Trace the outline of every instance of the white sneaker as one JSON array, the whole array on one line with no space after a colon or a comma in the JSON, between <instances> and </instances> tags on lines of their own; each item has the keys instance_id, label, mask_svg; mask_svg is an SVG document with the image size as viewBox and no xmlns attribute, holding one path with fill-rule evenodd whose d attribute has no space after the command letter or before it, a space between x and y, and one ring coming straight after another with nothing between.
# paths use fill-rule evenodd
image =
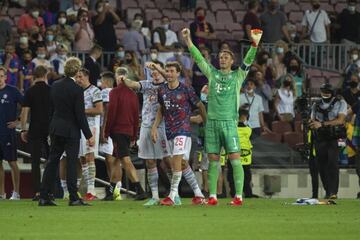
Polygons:
<instances>
[{"instance_id":1,"label":"white sneaker","mask_svg":"<svg viewBox=\"0 0 360 240\"><path fill-rule=\"evenodd\" d=\"M11 198L10 196L10 200L20 200L20 196L17 192L13 192Z\"/></svg>"},{"instance_id":2,"label":"white sneaker","mask_svg":"<svg viewBox=\"0 0 360 240\"><path fill-rule=\"evenodd\" d=\"M0 200L6 200L6 193L2 194L4 195L0 195Z\"/></svg>"},{"instance_id":3,"label":"white sneaker","mask_svg":"<svg viewBox=\"0 0 360 240\"><path fill-rule=\"evenodd\" d=\"M69 200L69 192L65 192L63 196L64 201L65 200Z\"/></svg>"}]
</instances>

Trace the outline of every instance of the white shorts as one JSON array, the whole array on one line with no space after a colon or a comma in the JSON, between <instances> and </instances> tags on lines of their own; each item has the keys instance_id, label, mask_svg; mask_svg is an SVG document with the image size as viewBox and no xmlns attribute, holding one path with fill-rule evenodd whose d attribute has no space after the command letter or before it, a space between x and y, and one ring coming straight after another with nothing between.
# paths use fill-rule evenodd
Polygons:
<instances>
[{"instance_id":1,"label":"white shorts","mask_svg":"<svg viewBox=\"0 0 360 240\"><path fill-rule=\"evenodd\" d=\"M99 143L100 127L98 126L90 126L90 129L93 135L94 137L95 135L95 141L94 146L91 147L87 145L87 141L82 132L81 135L80 144L79 155L80 157L84 157L85 155L90 153L94 153L95 156L98 156Z\"/></svg>"},{"instance_id":2,"label":"white shorts","mask_svg":"<svg viewBox=\"0 0 360 240\"><path fill-rule=\"evenodd\" d=\"M167 140L165 130L164 128L158 128L158 139L156 143L153 143L151 135L151 128L142 127L140 130L140 135L139 139L137 143L139 147L138 157L142 159L147 159L151 160L162 159L166 157L170 156L170 152L169 143Z\"/></svg>"},{"instance_id":3,"label":"white shorts","mask_svg":"<svg viewBox=\"0 0 360 240\"><path fill-rule=\"evenodd\" d=\"M113 142L111 138L109 137L108 136L107 143L104 143L100 144L99 148L99 152L109 155L113 155Z\"/></svg>"},{"instance_id":4,"label":"white shorts","mask_svg":"<svg viewBox=\"0 0 360 240\"><path fill-rule=\"evenodd\" d=\"M176 136L174 139L170 140L169 139L170 150L171 156L182 155L183 155L183 159L188 161L190 158L190 154L192 141L191 137L185 136Z\"/></svg>"}]
</instances>

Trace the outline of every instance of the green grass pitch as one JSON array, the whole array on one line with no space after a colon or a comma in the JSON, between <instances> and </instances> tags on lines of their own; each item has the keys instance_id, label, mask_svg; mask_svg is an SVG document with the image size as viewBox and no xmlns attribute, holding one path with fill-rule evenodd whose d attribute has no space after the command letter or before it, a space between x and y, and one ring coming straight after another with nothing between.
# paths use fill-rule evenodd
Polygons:
<instances>
[{"instance_id":1,"label":"green grass pitch","mask_svg":"<svg viewBox=\"0 0 360 240\"><path fill-rule=\"evenodd\" d=\"M159 206L148 208L142 206L143 202L136 202L132 200L126 200L114 202L107 202L95 201L91 207L68 207L66 201L56 201L60 205L56 207L38 207L36 202L24 200L18 202L0 201L0 240L25 240L32 239L40 240L44 239L51 240L58 239L65 240L72 239L77 240L120 239L124 240L131 239L178 240L189 239L193 240L210 239L224 240L231 239L243 240L254 239L268 240L275 239L289 240L294 239L324 239L329 240L334 239L341 240L360 239L360 200L337 200L338 205L328 206L297 206L287 205L283 203L294 201L286 199L264 199L246 200L243 207L233 207L225 205L230 199L220 200L220 205L216 207L190 205L190 199L183 199L183 205L179 207L163 207Z\"/></svg>"}]
</instances>

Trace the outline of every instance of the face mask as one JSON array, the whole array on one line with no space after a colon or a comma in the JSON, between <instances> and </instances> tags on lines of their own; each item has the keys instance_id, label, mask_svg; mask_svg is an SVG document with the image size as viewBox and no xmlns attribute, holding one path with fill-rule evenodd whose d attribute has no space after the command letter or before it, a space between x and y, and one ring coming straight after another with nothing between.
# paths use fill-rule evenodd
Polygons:
<instances>
[{"instance_id":1,"label":"face mask","mask_svg":"<svg viewBox=\"0 0 360 240\"><path fill-rule=\"evenodd\" d=\"M102 84L101 81L98 81L97 83L97 87L101 88Z\"/></svg>"},{"instance_id":2,"label":"face mask","mask_svg":"<svg viewBox=\"0 0 360 240\"><path fill-rule=\"evenodd\" d=\"M201 22L204 21L205 17L206 16L199 16L198 15L197 20Z\"/></svg>"},{"instance_id":3,"label":"face mask","mask_svg":"<svg viewBox=\"0 0 360 240\"><path fill-rule=\"evenodd\" d=\"M163 24L162 27L166 30L170 29L169 28L169 24Z\"/></svg>"},{"instance_id":4,"label":"face mask","mask_svg":"<svg viewBox=\"0 0 360 240\"><path fill-rule=\"evenodd\" d=\"M37 57L40 59L45 59L46 55L47 54L37 54Z\"/></svg>"},{"instance_id":5,"label":"face mask","mask_svg":"<svg viewBox=\"0 0 360 240\"><path fill-rule=\"evenodd\" d=\"M34 18L38 18L39 16L39 11L34 11L33 10L32 15Z\"/></svg>"},{"instance_id":6,"label":"face mask","mask_svg":"<svg viewBox=\"0 0 360 240\"><path fill-rule=\"evenodd\" d=\"M157 54L155 53L151 53L150 56L151 60L156 60L157 58Z\"/></svg>"},{"instance_id":7,"label":"face mask","mask_svg":"<svg viewBox=\"0 0 360 240\"><path fill-rule=\"evenodd\" d=\"M66 18L59 18L58 21L60 25L64 25L66 22L67 21Z\"/></svg>"},{"instance_id":8,"label":"face mask","mask_svg":"<svg viewBox=\"0 0 360 240\"><path fill-rule=\"evenodd\" d=\"M314 9L316 10L320 8L320 4L314 4L313 6L313 10Z\"/></svg>"},{"instance_id":9,"label":"face mask","mask_svg":"<svg viewBox=\"0 0 360 240\"><path fill-rule=\"evenodd\" d=\"M291 33L290 35L293 40L296 36L296 33Z\"/></svg>"},{"instance_id":10,"label":"face mask","mask_svg":"<svg viewBox=\"0 0 360 240\"><path fill-rule=\"evenodd\" d=\"M332 98L331 96L329 97L320 96L322 97L322 101L325 103L327 103L331 102Z\"/></svg>"},{"instance_id":11,"label":"face mask","mask_svg":"<svg viewBox=\"0 0 360 240\"><path fill-rule=\"evenodd\" d=\"M28 44L28 37L20 37L19 40L20 44Z\"/></svg>"},{"instance_id":12,"label":"face mask","mask_svg":"<svg viewBox=\"0 0 360 240\"><path fill-rule=\"evenodd\" d=\"M58 57L63 60L65 60L67 56L66 54L59 54Z\"/></svg>"},{"instance_id":13,"label":"face mask","mask_svg":"<svg viewBox=\"0 0 360 240\"><path fill-rule=\"evenodd\" d=\"M276 49L276 51L279 55L280 54L284 53L284 48L280 48L280 47Z\"/></svg>"},{"instance_id":14,"label":"face mask","mask_svg":"<svg viewBox=\"0 0 360 240\"><path fill-rule=\"evenodd\" d=\"M352 88L353 89L358 87L358 83L353 81L352 80L349 84L350 88Z\"/></svg>"},{"instance_id":15,"label":"face mask","mask_svg":"<svg viewBox=\"0 0 360 240\"><path fill-rule=\"evenodd\" d=\"M293 72L297 72L299 68L297 65L292 65L291 67L290 65L290 70Z\"/></svg>"},{"instance_id":16,"label":"face mask","mask_svg":"<svg viewBox=\"0 0 360 240\"><path fill-rule=\"evenodd\" d=\"M100 13L103 11L103 7L100 7L96 10Z\"/></svg>"},{"instance_id":17,"label":"face mask","mask_svg":"<svg viewBox=\"0 0 360 240\"><path fill-rule=\"evenodd\" d=\"M249 92L250 94L254 92L254 90L252 89L248 89L246 90L248 94Z\"/></svg>"},{"instance_id":18,"label":"face mask","mask_svg":"<svg viewBox=\"0 0 360 240\"><path fill-rule=\"evenodd\" d=\"M125 54L124 51L120 51L116 53L117 57L119 58L123 58Z\"/></svg>"},{"instance_id":19,"label":"face mask","mask_svg":"<svg viewBox=\"0 0 360 240\"><path fill-rule=\"evenodd\" d=\"M348 10L353 13L354 12L356 11L356 6L348 6Z\"/></svg>"},{"instance_id":20,"label":"face mask","mask_svg":"<svg viewBox=\"0 0 360 240\"><path fill-rule=\"evenodd\" d=\"M355 61L358 59L358 54L353 54L352 56L352 60Z\"/></svg>"},{"instance_id":21,"label":"face mask","mask_svg":"<svg viewBox=\"0 0 360 240\"><path fill-rule=\"evenodd\" d=\"M54 39L54 35L47 35L46 38L48 41L53 41Z\"/></svg>"},{"instance_id":22,"label":"face mask","mask_svg":"<svg viewBox=\"0 0 360 240\"><path fill-rule=\"evenodd\" d=\"M205 93L201 93L200 98L202 102L207 102L207 94Z\"/></svg>"},{"instance_id":23,"label":"face mask","mask_svg":"<svg viewBox=\"0 0 360 240\"><path fill-rule=\"evenodd\" d=\"M134 21L137 23L140 27L141 27L143 23L143 20L138 19Z\"/></svg>"}]
</instances>

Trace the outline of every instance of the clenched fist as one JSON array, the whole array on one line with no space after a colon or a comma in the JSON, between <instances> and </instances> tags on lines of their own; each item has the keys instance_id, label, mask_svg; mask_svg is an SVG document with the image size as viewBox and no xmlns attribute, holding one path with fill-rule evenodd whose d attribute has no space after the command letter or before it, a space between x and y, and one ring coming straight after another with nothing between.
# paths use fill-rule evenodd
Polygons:
<instances>
[{"instance_id":1,"label":"clenched fist","mask_svg":"<svg viewBox=\"0 0 360 240\"><path fill-rule=\"evenodd\" d=\"M258 29L252 29L251 32L251 36L253 40L253 41L252 45L255 47L257 47L258 46L262 36L263 32L262 30Z\"/></svg>"},{"instance_id":2,"label":"clenched fist","mask_svg":"<svg viewBox=\"0 0 360 240\"><path fill-rule=\"evenodd\" d=\"M182 35L184 39L188 39L190 36L190 30L188 28L184 28L181 32L182 32Z\"/></svg>"}]
</instances>

